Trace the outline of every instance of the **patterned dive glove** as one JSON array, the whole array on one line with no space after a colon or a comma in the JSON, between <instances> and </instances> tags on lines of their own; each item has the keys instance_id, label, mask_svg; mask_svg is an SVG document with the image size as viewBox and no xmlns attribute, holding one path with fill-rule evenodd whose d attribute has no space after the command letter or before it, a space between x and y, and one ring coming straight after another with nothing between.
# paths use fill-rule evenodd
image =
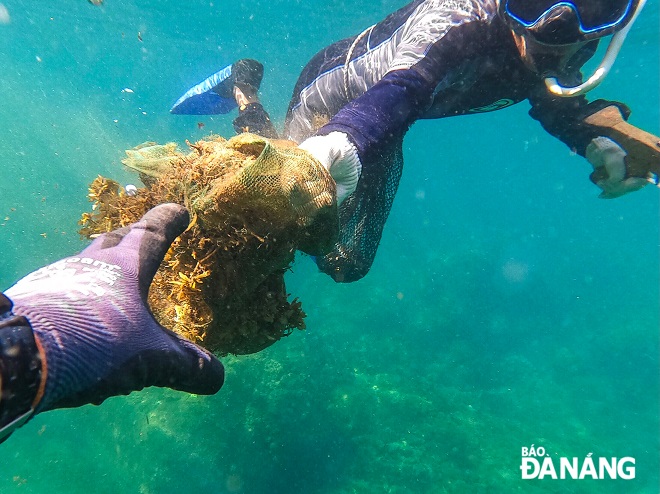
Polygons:
<instances>
[{"instance_id":1,"label":"patterned dive glove","mask_svg":"<svg viewBox=\"0 0 660 494\"><path fill-rule=\"evenodd\" d=\"M154 208L137 223L99 237L77 256L66 258L32 273L19 281L5 293L14 302L13 313L27 318L44 353L44 373L46 383L43 397L36 407L37 412L89 403L98 404L110 396L126 394L150 386L160 386L200 394L213 394L221 388L224 380L224 367L212 354L166 330L155 321L146 304L149 286L170 244L188 225L189 215L183 206L167 204Z\"/></svg>"}]
</instances>

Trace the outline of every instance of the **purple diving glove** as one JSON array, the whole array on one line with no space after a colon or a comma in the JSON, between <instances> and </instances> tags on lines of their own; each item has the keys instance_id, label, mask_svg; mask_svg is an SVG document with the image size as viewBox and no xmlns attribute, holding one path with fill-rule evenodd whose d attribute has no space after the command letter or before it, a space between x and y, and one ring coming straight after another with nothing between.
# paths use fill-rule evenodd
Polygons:
<instances>
[{"instance_id":1,"label":"purple diving glove","mask_svg":"<svg viewBox=\"0 0 660 494\"><path fill-rule=\"evenodd\" d=\"M66 258L32 273L19 281L4 293L14 302L13 313L27 317L43 352L45 387L43 396L36 408L37 412L89 403L98 404L110 396L127 394L148 386L166 387L198 394L213 394L221 388L224 380L223 365L210 353L159 325L152 316L146 303L149 286L172 241L188 227L189 216L184 207L173 204L166 204L154 208L135 224L100 236L77 256Z\"/></svg>"}]
</instances>

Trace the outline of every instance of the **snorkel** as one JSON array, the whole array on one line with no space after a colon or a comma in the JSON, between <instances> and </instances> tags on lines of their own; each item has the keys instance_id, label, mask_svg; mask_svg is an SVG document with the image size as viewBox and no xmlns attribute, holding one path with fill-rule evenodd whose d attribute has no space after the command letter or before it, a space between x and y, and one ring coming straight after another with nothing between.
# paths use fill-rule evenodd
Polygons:
<instances>
[{"instance_id":1,"label":"snorkel","mask_svg":"<svg viewBox=\"0 0 660 494\"><path fill-rule=\"evenodd\" d=\"M601 83L610 71L628 33L638 16L647 0L640 0L633 15L630 20L623 29L613 35L605 54L601 63L592 75L586 81L579 85L572 87L562 86L555 77L549 77L545 78L545 83L548 91L555 95L562 97L574 97L584 94L593 89Z\"/></svg>"}]
</instances>

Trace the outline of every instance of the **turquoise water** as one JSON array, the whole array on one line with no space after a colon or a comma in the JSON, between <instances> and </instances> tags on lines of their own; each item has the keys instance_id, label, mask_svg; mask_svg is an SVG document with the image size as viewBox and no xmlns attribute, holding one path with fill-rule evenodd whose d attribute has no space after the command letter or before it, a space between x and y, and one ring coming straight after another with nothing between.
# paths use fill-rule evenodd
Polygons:
<instances>
[{"instance_id":1,"label":"turquoise water","mask_svg":"<svg viewBox=\"0 0 660 494\"><path fill-rule=\"evenodd\" d=\"M617 200L602 201L588 179L589 165L546 134L528 115L526 103L496 113L415 124L405 142L406 170L374 267L364 281L339 286L317 271L308 259L300 258L286 281L290 292L304 301L308 327L255 356L226 358L227 381L216 397L199 397L155 389L109 400L101 406L51 412L37 417L1 447L0 493L509 493L656 493L660 491L659 258L658 191L650 187ZM81 0L2 0L11 22L0 25L0 160L4 176L0 183L0 289L32 270L84 247L76 232L78 215L87 210L86 187L98 173L126 182L135 179L118 164L124 150L142 142L196 139L211 131L231 136L231 117L173 117L166 111L184 89L237 58L251 56L266 63L262 100L280 126L297 74L312 54L332 41L353 34L406 2L393 0L369 1L223 1L107 0L102 8ZM631 123L660 134L658 0L649 1L609 77L591 96L626 101L633 110ZM536 445L557 457L635 457L635 480L521 480L521 448Z\"/></svg>"}]
</instances>

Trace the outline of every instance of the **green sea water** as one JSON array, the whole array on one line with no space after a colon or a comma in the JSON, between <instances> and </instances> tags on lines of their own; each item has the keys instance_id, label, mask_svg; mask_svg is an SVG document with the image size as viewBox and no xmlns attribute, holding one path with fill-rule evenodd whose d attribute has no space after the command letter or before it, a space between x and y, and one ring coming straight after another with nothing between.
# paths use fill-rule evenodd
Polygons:
<instances>
[{"instance_id":1,"label":"green sea water","mask_svg":"<svg viewBox=\"0 0 660 494\"><path fill-rule=\"evenodd\" d=\"M543 131L523 103L496 113L417 123L406 138L404 176L372 271L360 282L340 286L318 271L310 260L301 256L287 277L287 289L305 304L307 327L254 356L226 358L227 383L216 396L203 398L154 388L93 406L40 414L0 447L0 493L287 493L660 493L659 192L653 186L617 200L601 200L588 178L589 165ZM239 57L256 57L267 66L261 95L280 128L297 74L314 52L331 42L358 32L406 2L394 0L301 0L239 1L107 0L99 8L84 0L0 0L8 13L0 25L0 290L38 267L80 250L86 244L76 233L79 214L88 210L87 186L99 173L127 183L136 179L119 164L124 150L147 140L185 142L212 132L232 136L231 117L174 117L167 110L185 89ZM589 96L625 101L632 109L631 123L659 135L659 0L649 0L606 81ZM521 448L542 446L551 457L634 457L634 480L522 480Z\"/></svg>"}]
</instances>

